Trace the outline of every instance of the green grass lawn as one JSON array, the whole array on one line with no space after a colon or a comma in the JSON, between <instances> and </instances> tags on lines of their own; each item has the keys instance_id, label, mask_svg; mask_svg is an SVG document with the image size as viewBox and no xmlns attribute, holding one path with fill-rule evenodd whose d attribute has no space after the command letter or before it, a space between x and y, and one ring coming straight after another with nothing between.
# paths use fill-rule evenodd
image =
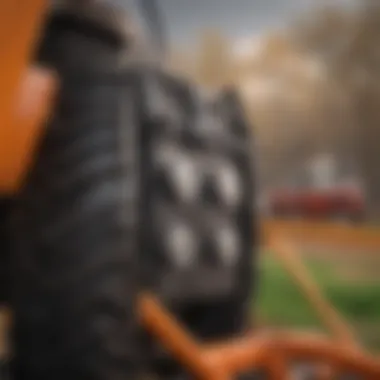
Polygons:
<instances>
[{"instance_id":1,"label":"green grass lawn","mask_svg":"<svg viewBox=\"0 0 380 380\"><path fill-rule=\"evenodd\" d=\"M337 267L328 262L318 261L310 259L306 261L307 266L327 297L353 326L364 344L373 349L380 350L380 278L376 281L363 281L353 280L338 273ZM269 254L262 255L260 285L258 301L255 307L260 317L269 325L280 327L321 328L317 318L300 291L291 278Z\"/></svg>"}]
</instances>

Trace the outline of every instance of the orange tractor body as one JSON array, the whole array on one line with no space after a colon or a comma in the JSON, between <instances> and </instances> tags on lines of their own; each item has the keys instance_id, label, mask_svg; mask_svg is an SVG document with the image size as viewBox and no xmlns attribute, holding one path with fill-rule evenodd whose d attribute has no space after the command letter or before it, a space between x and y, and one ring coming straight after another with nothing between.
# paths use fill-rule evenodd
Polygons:
<instances>
[{"instance_id":1,"label":"orange tractor body","mask_svg":"<svg viewBox=\"0 0 380 380\"><path fill-rule=\"evenodd\" d=\"M42 28L47 7L46 1L27 1L17 2L6 1L1 4L0 15L1 60L0 67L3 74L0 81L1 92L0 97L0 122L2 126L0 133L0 193L5 194L13 193L20 185L29 163L44 125L45 119L49 111L49 103L54 85L51 75L45 74L43 70L31 67L29 63L34 53L34 47L37 42Z\"/></svg>"}]
</instances>

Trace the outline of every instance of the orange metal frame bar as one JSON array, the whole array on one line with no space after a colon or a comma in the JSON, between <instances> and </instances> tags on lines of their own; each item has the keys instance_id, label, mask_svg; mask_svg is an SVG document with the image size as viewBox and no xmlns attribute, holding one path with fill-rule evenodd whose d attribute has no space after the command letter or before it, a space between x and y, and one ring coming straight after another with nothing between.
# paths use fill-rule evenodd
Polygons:
<instances>
[{"instance_id":1,"label":"orange metal frame bar","mask_svg":"<svg viewBox=\"0 0 380 380\"><path fill-rule=\"evenodd\" d=\"M236 374L255 368L266 367L271 380L288 380L287 364L290 359L314 360L319 363L326 362L331 368L330 376L320 377L332 379L335 371L344 370L345 372L359 374L370 380L380 379L380 362L349 346L332 342L325 338L313 335L301 334L256 334L217 345L202 345L193 338L165 309L153 295L145 294L140 297L138 304L139 317L144 327L149 331L184 365L198 378L206 380L222 380L233 379Z\"/></svg>"},{"instance_id":2,"label":"orange metal frame bar","mask_svg":"<svg viewBox=\"0 0 380 380\"><path fill-rule=\"evenodd\" d=\"M28 68L42 27L47 4L46 0L5 0L0 2L0 191L1 195L12 193L19 187L28 165L32 159L34 149L44 125L43 120L47 115L50 107L51 95L54 85L52 77L41 70Z\"/></svg>"}]
</instances>

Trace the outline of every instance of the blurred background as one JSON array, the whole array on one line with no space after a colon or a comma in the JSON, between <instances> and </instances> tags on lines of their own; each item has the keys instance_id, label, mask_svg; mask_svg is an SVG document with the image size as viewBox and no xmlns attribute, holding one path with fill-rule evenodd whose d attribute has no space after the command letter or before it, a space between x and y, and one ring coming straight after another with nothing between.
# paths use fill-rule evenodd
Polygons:
<instances>
[{"instance_id":1,"label":"blurred background","mask_svg":"<svg viewBox=\"0 0 380 380\"><path fill-rule=\"evenodd\" d=\"M256 149L259 193L258 200L262 215L294 219L317 219L323 222L376 226L380 221L380 174L378 169L380 134L380 2L375 0L348 0L342 1L296 0L160 0L170 42L169 65L176 71L193 79L205 87L216 88L234 83L239 90L252 125ZM322 248L303 246L301 252L308 266L327 296L355 328L363 342L372 349L380 350L380 252L355 249L348 251L326 245ZM256 304L258 323L268 326L288 326L320 328L317 319L290 278L268 252L263 252L259 300Z\"/></svg>"}]
</instances>

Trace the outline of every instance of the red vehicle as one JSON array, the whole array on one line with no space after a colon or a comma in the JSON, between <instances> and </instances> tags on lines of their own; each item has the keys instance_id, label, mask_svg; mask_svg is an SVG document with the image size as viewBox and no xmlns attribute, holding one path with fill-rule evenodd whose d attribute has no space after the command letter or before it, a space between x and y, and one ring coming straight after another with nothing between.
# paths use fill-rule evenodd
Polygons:
<instances>
[{"instance_id":1,"label":"red vehicle","mask_svg":"<svg viewBox=\"0 0 380 380\"><path fill-rule=\"evenodd\" d=\"M358 222L364 219L365 215L365 198L363 188L358 180L343 178L333 175L330 170L330 176L315 175L314 171L308 171L302 176L298 176L296 180L289 184L278 188L271 192L267 200L267 206L270 214L277 217L282 217L322 219L330 219L340 221L347 221Z\"/></svg>"},{"instance_id":2,"label":"red vehicle","mask_svg":"<svg viewBox=\"0 0 380 380\"><path fill-rule=\"evenodd\" d=\"M326 191L322 191L318 189L306 189L296 190L280 189L273 192L270 197L270 210L273 215L284 217L298 217L339 220L346 221L359 221L364 219L365 211L364 198L361 193L354 189L346 188L337 188Z\"/></svg>"}]
</instances>

